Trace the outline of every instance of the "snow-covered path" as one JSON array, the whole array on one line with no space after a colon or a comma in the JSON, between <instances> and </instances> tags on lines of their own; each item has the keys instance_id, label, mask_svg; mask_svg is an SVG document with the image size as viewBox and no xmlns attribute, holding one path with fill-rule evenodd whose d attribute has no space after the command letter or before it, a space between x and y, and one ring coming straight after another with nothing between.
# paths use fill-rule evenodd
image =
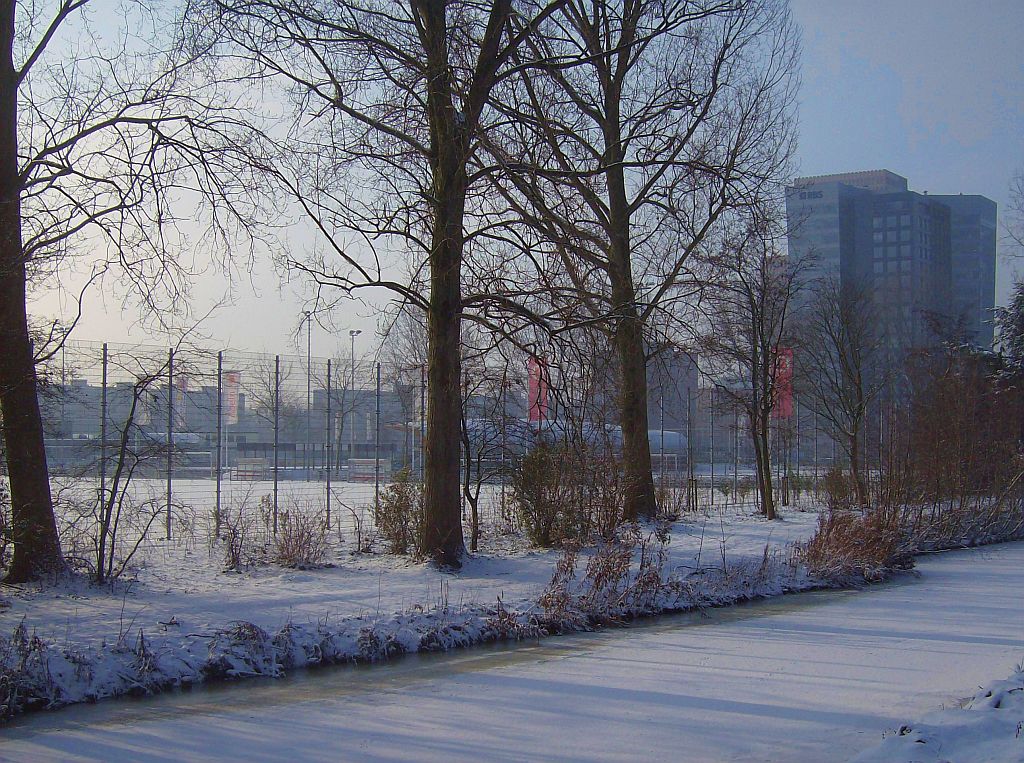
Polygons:
<instances>
[{"instance_id":1,"label":"snow-covered path","mask_svg":"<svg viewBox=\"0 0 1024 763\"><path fill-rule=\"evenodd\" d=\"M920 559L920 577L864 592L809 594L721 611L702 621L693 617L659 620L656 625L557 639L516 649L476 649L454 655L414 657L389 666L327 670L271 684L229 687L135 702L110 703L27 717L0 731L0 759L13 760L546 760L828 761L845 759L877 741L886 728L973 693L980 684L1006 675L1024 656L1024 542Z\"/></svg>"}]
</instances>

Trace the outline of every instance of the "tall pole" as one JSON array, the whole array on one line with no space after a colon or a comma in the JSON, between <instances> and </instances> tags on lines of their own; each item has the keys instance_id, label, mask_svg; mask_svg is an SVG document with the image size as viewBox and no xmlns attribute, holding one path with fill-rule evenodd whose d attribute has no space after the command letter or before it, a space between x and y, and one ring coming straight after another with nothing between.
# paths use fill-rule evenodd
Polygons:
<instances>
[{"instance_id":1,"label":"tall pole","mask_svg":"<svg viewBox=\"0 0 1024 763\"><path fill-rule=\"evenodd\" d=\"M800 408L798 402L794 398L794 410L796 418L796 443L795 466L795 472L799 484L800 472L801 450L801 429Z\"/></svg>"},{"instance_id":2,"label":"tall pole","mask_svg":"<svg viewBox=\"0 0 1024 763\"><path fill-rule=\"evenodd\" d=\"M215 517L215 536L219 536L221 520L222 480L222 457L223 399L222 388L223 366L223 352L219 350L217 358L217 390L216 413L216 494Z\"/></svg>"},{"instance_id":3,"label":"tall pole","mask_svg":"<svg viewBox=\"0 0 1024 763\"><path fill-rule=\"evenodd\" d=\"M665 444L664 440L665 432L664 394L662 394L660 400L660 463L659 467L660 477L660 487L664 488L665 474Z\"/></svg>"},{"instance_id":4,"label":"tall pole","mask_svg":"<svg viewBox=\"0 0 1024 763\"><path fill-rule=\"evenodd\" d=\"M332 417L332 361L328 357L326 372L326 411L325 434L326 496L326 526L330 528L331 508L331 487L332 453L333 424Z\"/></svg>"},{"instance_id":5,"label":"tall pole","mask_svg":"<svg viewBox=\"0 0 1024 763\"><path fill-rule=\"evenodd\" d=\"M502 439L501 448L501 506L503 511L505 506L505 486L507 474L506 467L507 439L507 428L508 424L507 413L507 372L503 372L503 376L501 390L501 403L502 407L501 420L501 435Z\"/></svg>"},{"instance_id":6,"label":"tall pole","mask_svg":"<svg viewBox=\"0 0 1024 763\"><path fill-rule=\"evenodd\" d=\"M381 412L381 365L378 361L376 368L376 394L375 429L374 451L375 467L375 483L374 488L375 500L374 505L376 508L379 504L380 472L380 434Z\"/></svg>"},{"instance_id":7,"label":"tall pole","mask_svg":"<svg viewBox=\"0 0 1024 763\"><path fill-rule=\"evenodd\" d=\"M168 387L166 444L167 448L166 461L166 509L165 524L166 538L169 542L172 538L171 517L172 487L173 453L173 416L174 406L173 402L174 396L173 389L174 375L173 371L174 357L174 351L171 347L168 356Z\"/></svg>"},{"instance_id":8,"label":"tall pole","mask_svg":"<svg viewBox=\"0 0 1024 763\"><path fill-rule=\"evenodd\" d=\"M690 511L695 511L697 506L693 458L692 437L693 432L692 423L692 395L691 388L687 386L687 419L686 423L687 439L687 506Z\"/></svg>"},{"instance_id":9,"label":"tall pole","mask_svg":"<svg viewBox=\"0 0 1024 763\"><path fill-rule=\"evenodd\" d=\"M814 474L814 488L815 496L817 496L818 472L818 442L819 434L818 415L816 409L813 412L813 427L814 431L813 442L813 452Z\"/></svg>"},{"instance_id":10,"label":"tall pole","mask_svg":"<svg viewBox=\"0 0 1024 763\"><path fill-rule=\"evenodd\" d=\"M307 387L306 410L306 431L304 439L304 459L305 477L308 481L310 468L314 465L313 461L309 458L308 453L311 436L311 412L312 390L311 353L311 322L312 314L309 310L304 313L307 329Z\"/></svg>"},{"instance_id":11,"label":"tall pole","mask_svg":"<svg viewBox=\"0 0 1024 763\"><path fill-rule=\"evenodd\" d=\"M420 403L420 481L423 482L425 475L425 438L426 416L426 367L424 364L421 368Z\"/></svg>"},{"instance_id":12,"label":"tall pole","mask_svg":"<svg viewBox=\"0 0 1024 763\"><path fill-rule=\"evenodd\" d=\"M280 356L275 354L274 395L273 424L274 450L273 459L273 532L276 536L278 529L279 468L279 428L280 396Z\"/></svg>"},{"instance_id":13,"label":"tall pole","mask_svg":"<svg viewBox=\"0 0 1024 763\"><path fill-rule=\"evenodd\" d=\"M710 504L714 506L715 480L715 458L714 435L714 428L715 424L714 417L715 405L714 394L715 386L708 387L709 397L709 438L710 460L710 473L711 487Z\"/></svg>"},{"instance_id":14,"label":"tall pole","mask_svg":"<svg viewBox=\"0 0 1024 763\"><path fill-rule=\"evenodd\" d=\"M354 458L355 435L356 405L357 398L355 388L355 355L354 344L355 338L362 332L359 330L349 330L350 342L350 387L352 400L350 407L351 412L350 429L350 441L349 458ZM352 481L351 466L349 472L349 481Z\"/></svg>"},{"instance_id":15,"label":"tall pole","mask_svg":"<svg viewBox=\"0 0 1024 763\"><path fill-rule=\"evenodd\" d=\"M106 454L107 432L107 398L108 368L108 343L102 343L102 378L100 424L100 493L101 513L106 502L106 474L107 458Z\"/></svg>"},{"instance_id":16,"label":"tall pole","mask_svg":"<svg viewBox=\"0 0 1024 763\"><path fill-rule=\"evenodd\" d=\"M733 493L734 499L738 504L738 474L739 452L739 412L737 408L734 415L734 444L733 442L734 458Z\"/></svg>"}]
</instances>

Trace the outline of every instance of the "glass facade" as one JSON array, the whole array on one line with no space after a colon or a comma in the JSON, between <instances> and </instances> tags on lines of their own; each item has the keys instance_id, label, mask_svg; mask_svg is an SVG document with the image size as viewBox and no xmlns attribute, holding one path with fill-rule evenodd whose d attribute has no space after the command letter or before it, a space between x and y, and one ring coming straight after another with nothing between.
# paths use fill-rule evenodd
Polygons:
<instances>
[{"instance_id":1,"label":"glass facade","mask_svg":"<svg viewBox=\"0 0 1024 763\"><path fill-rule=\"evenodd\" d=\"M888 346L900 355L935 342L938 330L946 331L956 324L966 327L968 339L985 348L992 345L991 311L994 300L995 242L995 204L981 196L930 196L908 190L906 179L885 170L802 178L786 191L790 256L811 260L811 278L837 277L844 283L862 283L872 296Z\"/></svg>"}]
</instances>

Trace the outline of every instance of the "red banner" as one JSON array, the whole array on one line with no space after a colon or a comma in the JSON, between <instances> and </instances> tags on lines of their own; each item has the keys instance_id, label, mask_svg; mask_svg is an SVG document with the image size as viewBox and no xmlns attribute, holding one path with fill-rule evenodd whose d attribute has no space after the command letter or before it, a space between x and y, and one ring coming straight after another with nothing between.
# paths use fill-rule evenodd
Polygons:
<instances>
[{"instance_id":1,"label":"red banner","mask_svg":"<svg viewBox=\"0 0 1024 763\"><path fill-rule=\"evenodd\" d=\"M548 408L548 390L549 382L546 362L541 358L531 357L528 362L529 386L528 390L529 394L528 419L530 423L543 421L547 418Z\"/></svg>"},{"instance_id":2,"label":"red banner","mask_svg":"<svg viewBox=\"0 0 1024 763\"><path fill-rule=\"evenodd\" d=\"M187 420L187 406L189 391L189 378L187 374L183 373L177 373L174 378L174 387L172 391L173 399L174 422L173 429L176 431L185 431L188 429Z\"/></svg>"},{"instance_id":3,"label":"red banner","mask_svg":"<svg viewBox=\"0 0 1024 763\"><path fill-rule=\"evenodd\" d=\"M775 361L776 365L775 374L775 402L773 408L773 417L778 418L791 418L794 412L793 395L793 349L781 347L777 351Z\"/></svg>"},{"instance_id":4,"label":"red banner","mask_svg":"<svg viewBox=\"0 0 1024 763\"><path fill-rule=\"evenodd\" d=\"M239 401L240 379L241 375L239 371L226 371L223 374L224 390L224 410L226 423L231 424L237 424L239 420Z\"/></svg>"}]
</instances>

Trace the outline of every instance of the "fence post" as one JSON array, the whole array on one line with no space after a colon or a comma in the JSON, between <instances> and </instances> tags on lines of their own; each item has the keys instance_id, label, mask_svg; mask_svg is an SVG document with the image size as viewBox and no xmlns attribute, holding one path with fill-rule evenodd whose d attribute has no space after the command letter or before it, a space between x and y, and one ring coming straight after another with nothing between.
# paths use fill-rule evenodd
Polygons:
<instances>
[{"instance_id":1,"label":"fence post","mask_svg":"<svg viewBox=\"0 0 1024 763\"><path fill-rule=\"evenodd\" d=\"M168 355L168 374L167 428L166 443L167 447L166 468L166 515L165 519L166 541L172 540L171 516L173 457L173 452L174 380L173 366L174 362L174 349L170 348Z\"/></svg>"},{"instance_id":2,"label":"fence post","mask_svg":"<svg viewBox=\"0 0 1024 763\"><path fill-rule=\"evenodd\" d=\"M502 425L501 434L502 438L501 449L501 486L500 490L501 510L503 513L505 509L506 484L508 477L506 462L506 457L508 448L507 435L508 420L507 403L507 394L508 384L507 369L503 376L501 390L501 400L502 408L501 419Z\"/></svg>"},{"instance_id":3,"label":"fence post","mask_svg":"<svg viewBox=\"0 0 1024 763\"><path fill-rule=\"evenodd\" d=\"M733 493L734 501L738 506L738 474L739 452L739 412L737 408L734 415L734 444L733 442L734 458Z\"/></svg>"},{"instance_id":4,"label":"fence post","mask_svg":"<svg viewBox=\"0 0 1024 763\"><path fill-rule=\"evenodd\" d=\"M279 451L279 419L280 385L280 356L275 354L274 400L273 423L274 447L273 470L273 513L272 528L275 535L278 531Z\"/></svg>"},{"instance_id":5,"label":"fence post","mask_svg":"<svg viewBox=\"0 0 1024 763\"><path fill-rule=\"evenodd\" d=\"M216 494L215 517L215 537L219 537L219 533L221 522L222 478L222 456L223 444L222 439L223 431L223 389L222 385L223 367L223 352L218 350L217 364L216 439L217 454L216 459Z\"/></svg>"},{"instance_id":6,"label":"fence post","mask_svg":"<svg viewBox=\"0 0 1024 763\"><path fill-rule=\"evenodd\" d=\"M665 475L665 445L664 441L665 429L664 392L662 389L660 397L660 442L659 465L659 488L664 489Z\"/></svg>"},{"instance_id":7,"label":"fence post","mask_svg":"<svg viewBox=\"0 0 1024 763\"><path fill-rule=\"evenodd\" d=\"M693 410L691 388L687 386L687 419L686 423L687 439L687 507L689 511L696 511L697 507L696 496L696 484L693 457L692 437L693 433L692 422L692 416Z\"/></svg>"},{"instance_id":8,"label":"fence post","mask_svg":"<svg viewBox=\"0 0 1024 763\"><path fill-rule=\"evenodd\" d=\"M800 474L801 446L801 431L800 408L798 402L794 395L794 411L796 418L796 442L795 465L795 474L797 478L797 483L799 486Z\"/></svg>"},{"instance_id":9,"label":"fence post","mask_svg":"<svg viewBox=\"0 0 1024 763\"><path fill-rule=\"evenodd\" d=\"M331 512L331 473L333 465L332 460L332 446L333 436L331 395L332 397L332 361L328 357L326 371L326 415L325 438L325 460L326 482L326 526L330 528Z\"/></svg>"},{"instance_id":10,"label":"fence post","mask_svg":"<svg viewBox=\"0 0 1024 763\"><path fill-rule=\"evenodd\" d=\"M715 447L714 443L715 421L714 417L715 409L715 400L714 396L715 388L713 385L708 388L709 400L709 439L710 461L710 478L711 482L710 505L714 507L715 493Z\"/></svg>"},{"instance_id":11,"label":"fence post","mask_svg":"<svg viewBox=\"0 0 1024 763\"><path fill-rule=\"evenodd\" d=\"M813 457L814 470L813 487L816 500L818 495L818 473L819 469L818 454L818 446L819 430L817 410L813 410L813 427L814 431L813 448Z\"/></svg>"},{"instance_id":12,"label":"fence post","mask_svg":"<svg viewBox=\"0 0 1024 763\"><path fill-rule=\"evenodd\" d=\"M423 482L425 475L425 441L426 419L426 367L424 364L421 368L420 403L420 481Z\"/></svg>"},{"instance_id":13,"label":"fence post","mask_svg":"<svg viewBox=\"0 0 1024 763\"><path fill-rule=\"evenodd\" d=\"M381 365L378 361L376 371L376 389L375 436L374 448L375 452L375 484L374 489L375 499L374 506L377 507L379 503L380 469L380 435L381 401Z\"/></svg>"},{"instance_id":14,"label":"fence post","mask_svg":"<svg viewBox=\"0 0 1024 763\"><path fill-rule=\"evenodd\" d=\"M102 378L100 424L100 495L101 513L106 501L106 475L107 457L106 452L107 430L107 402L108 370L108 343L102 343Z\"/></svg>"}]
</instances>

